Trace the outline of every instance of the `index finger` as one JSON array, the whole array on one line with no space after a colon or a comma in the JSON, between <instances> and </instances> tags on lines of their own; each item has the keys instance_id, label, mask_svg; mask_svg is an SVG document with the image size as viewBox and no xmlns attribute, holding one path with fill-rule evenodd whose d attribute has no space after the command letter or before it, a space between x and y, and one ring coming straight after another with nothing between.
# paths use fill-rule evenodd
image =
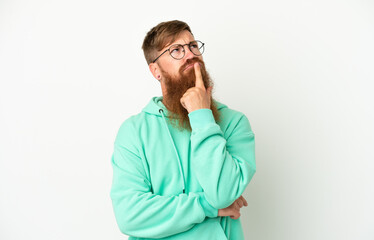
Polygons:
<instances>
[{"instance_id":1,"label":"index finger","mask_svg":"<svg viewBox=\"0 0 374 240\"><path fill-rule=\"evenodd\" d=\"M248 206L248 204L246 200L243 196L239 197L243 200L244 206Z\"/></svg>"},{"instance_id":2,"label":"index finger","mask_svg":"<svg viewBox=\"0 0 374 240\"><path fill-rule=\"evenodd\" d=\"M200 64L196 62L194 65L195 76L196 78L195 87L197 87L205 90L204 82L203 82L200 68Z\"/></svg>"}]
</instances>

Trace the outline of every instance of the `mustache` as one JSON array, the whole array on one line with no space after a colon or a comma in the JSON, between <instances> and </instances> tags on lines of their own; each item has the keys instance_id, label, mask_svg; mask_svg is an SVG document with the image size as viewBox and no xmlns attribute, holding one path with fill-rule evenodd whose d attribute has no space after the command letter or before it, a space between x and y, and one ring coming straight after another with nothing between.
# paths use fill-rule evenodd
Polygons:
<instances>
[{"instance_id":1,"label":"mustache","mask_svg":"<svg viewBox=\"0 0 374 240\"><path fill-rule=\"evenodd\" d=\"M188 65L193 64L197 62L201 64L204 69L205 67L205 65L203 61L196 57L192 57L194 58L188 59L186 60L185 64L184 64L180 67L179 72L182 73L183 71Z\"/></svg>"}]
</instances>

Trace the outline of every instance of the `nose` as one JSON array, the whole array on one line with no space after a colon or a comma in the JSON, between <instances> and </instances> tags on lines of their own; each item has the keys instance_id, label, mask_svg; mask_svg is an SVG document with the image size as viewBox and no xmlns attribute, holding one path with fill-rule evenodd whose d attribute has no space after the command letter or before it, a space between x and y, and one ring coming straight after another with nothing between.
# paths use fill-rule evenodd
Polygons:
<instances>
[{"instance_id":1,"label":"nose","mask_svg":"<svg viewBox=\"0 0 374 240\"><path fill-rule=\"evenodd\" d=\"M190 51L192 50L190 50L188 45L185 45L184 47L185 55L184 57L187 61L187 59L191 59L196 56Z\"/></svg>"}]
</instances>

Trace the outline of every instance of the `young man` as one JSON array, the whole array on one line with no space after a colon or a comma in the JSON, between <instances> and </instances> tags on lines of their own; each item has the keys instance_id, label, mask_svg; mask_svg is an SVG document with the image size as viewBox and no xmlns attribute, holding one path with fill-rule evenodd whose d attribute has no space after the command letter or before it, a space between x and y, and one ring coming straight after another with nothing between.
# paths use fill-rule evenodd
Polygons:
<instances>
[{"instance_id":1,"label":"young man","mask_svg":"<svg viewBox=\"0 0 374 240\"><path fill-rule=\"evenodd\" d=\"M113 178L111 197L116 218L120 230L132 239L244 239L240 218L240 208L247 205L246 200L241 196L256 171L254 137L249 121L243 113L231 109L212 98L213 83L206 71L202 56L205 44L195 39L188 25L180 21L161 22L149 31L143 42L143 50L152 75L160 82L163 97L153 97L142 112L125 120L119 129L114 145L114 152L112 156Z\"/></svg>"}]
</instances>

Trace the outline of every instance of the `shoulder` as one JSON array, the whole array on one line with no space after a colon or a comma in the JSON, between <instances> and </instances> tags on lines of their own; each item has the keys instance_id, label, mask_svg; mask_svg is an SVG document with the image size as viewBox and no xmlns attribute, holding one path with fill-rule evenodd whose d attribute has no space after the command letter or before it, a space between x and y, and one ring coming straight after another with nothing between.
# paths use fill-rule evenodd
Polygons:
<instances>
[{"instance_id":1,"label":"shoulder","mask_svg":"<svg viewBox=\"0 0 374 240\"><path fill-rule=\"evenodd\" d=\"M115 139L115 143L120 143L132 141L138 136L139 129L141 128L141 124L145 121L146 115L143 111L139 113L131 116L124 120L121 124L119 128Z\"/></svg>"}]
</instances>

